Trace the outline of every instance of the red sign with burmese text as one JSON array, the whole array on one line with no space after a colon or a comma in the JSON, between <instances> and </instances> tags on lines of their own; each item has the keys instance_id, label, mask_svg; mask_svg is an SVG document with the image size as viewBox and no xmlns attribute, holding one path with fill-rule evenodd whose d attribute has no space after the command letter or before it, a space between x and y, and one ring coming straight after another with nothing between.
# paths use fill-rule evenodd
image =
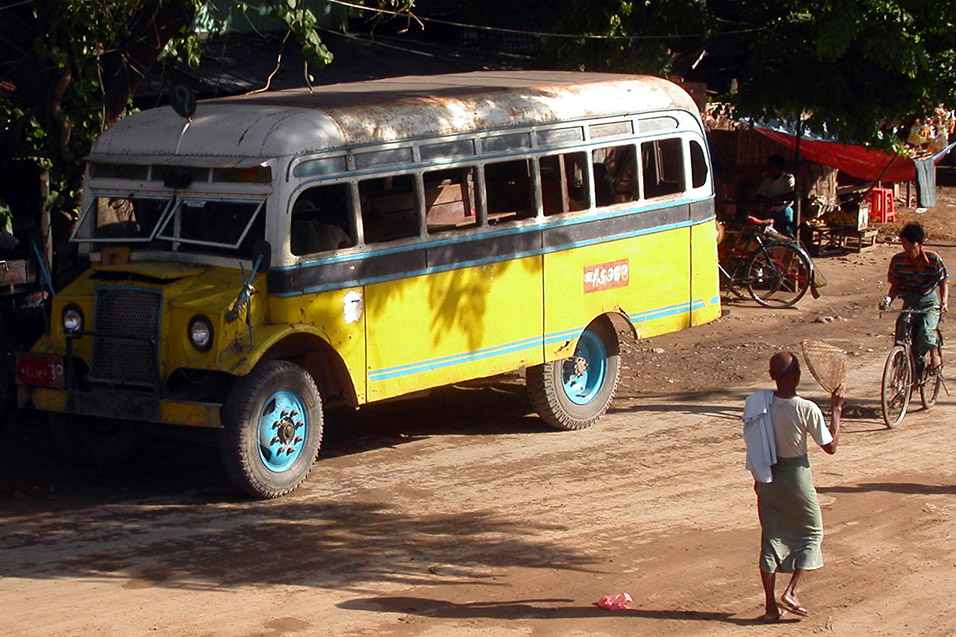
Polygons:
<instances>
[{"instance_id":1,"label":"red sign with burmese text","mask_svg":"<svg viewBox=\"0 0 956 637\"><path fill-rule=\"evenodd\" d=\"M35 385L62 389L65 385L64 365L62 356L38 353L19 353L16 362L16 379L18 384L29 385Z\"/></svg>"},{"instance_id":2,"label":"red sign with burmese text","mask_svg":"<svg viewBox=\"0 0 956 637\"><path fill-rule=\"evenodd\" d=\"M614 288L629 286L629 266L627 258L617 261L606 263L585 266L583 274L584 278L584 293L589 293Z\"/></svg>"}]
</instances>

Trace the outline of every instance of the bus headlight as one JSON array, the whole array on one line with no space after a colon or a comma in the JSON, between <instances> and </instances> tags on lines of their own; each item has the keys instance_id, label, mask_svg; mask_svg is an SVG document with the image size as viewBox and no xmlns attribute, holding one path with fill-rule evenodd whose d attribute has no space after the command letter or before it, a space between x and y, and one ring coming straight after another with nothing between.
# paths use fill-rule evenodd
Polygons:
<instances>
[{"instance_id":1,"label":"bus headlight","mask_svg":"<svg viewBox=\"0 0 956 637\"><path fill-rule=\"evenodd\" d=\"M62 323L64 331L67 333L82 331L84 323L84 318L82 310L76 304L70 304L65 307L62 313Z\"/></svg>"},{"instance_id":2,"label":"bus headlight","mask_svg":"<svg viewBox=\"0 0 956 637\"><path fill-rule=\"evenodd\" d=\"M211 322L205 316L197 315L190 321L188 331L188 336L191 343L196 349L203 352L207 351L211 348L213 340L213 330Z\"/></svg>"}]
</instances>

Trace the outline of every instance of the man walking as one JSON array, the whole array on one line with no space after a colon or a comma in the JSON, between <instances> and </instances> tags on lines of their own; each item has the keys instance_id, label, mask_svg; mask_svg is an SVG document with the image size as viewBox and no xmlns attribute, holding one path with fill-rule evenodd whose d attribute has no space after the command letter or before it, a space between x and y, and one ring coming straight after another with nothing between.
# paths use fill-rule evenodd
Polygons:
<instances>
[{"instance_id":1,"label":"man walking","mask_svg":"<svg viewBox=\"0 0 956 637\"><path fill-rule=\"evenodd\" d=\"M747 398L744 414L744 434L747 445L747 467L754 474L761 530L760 576L765 596L765 612L760 621L778 622L785 610L804 617L809 614L799 601L797 590L806 571L820 568L823 564L821 545L823 537L822 516L813 483L807 452L807 434L830 455L836 452L846 385L839 386L831 395L831 417L829 426L825 425L822 412L816 404L797 395L800 373L799 361L793 353L779 352L770 359L770 375L776 384L776 391L760 390ZM790 581L779 600L775 600L775 577L777 572L792 573Z\"/></svg>"}]
</instances>

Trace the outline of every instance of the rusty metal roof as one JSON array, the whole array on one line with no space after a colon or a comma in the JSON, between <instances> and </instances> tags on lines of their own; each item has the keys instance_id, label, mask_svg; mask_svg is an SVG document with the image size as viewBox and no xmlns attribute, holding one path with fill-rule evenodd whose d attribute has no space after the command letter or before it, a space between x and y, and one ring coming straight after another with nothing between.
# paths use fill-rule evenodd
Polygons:
<instances>
[{"instance_id":1,"label":"rusty metal roof","mask_svg":"<svg viewBox=\"0 0 956 637\"><path fill-rule=\"evenodd\" d=\"M314 91L296 89L200 101L195 115L188 123L167 106L139 112L117 122L98 139L89 158L95 161L168 162L185 164L188 158L203 158L202 165L239 165L310 152L418 138L668 109L697 110L692 99L683 89L659 77L550 71L482 71L428 76L410 76L314 87Z\"/></svg>"}]
</instances>

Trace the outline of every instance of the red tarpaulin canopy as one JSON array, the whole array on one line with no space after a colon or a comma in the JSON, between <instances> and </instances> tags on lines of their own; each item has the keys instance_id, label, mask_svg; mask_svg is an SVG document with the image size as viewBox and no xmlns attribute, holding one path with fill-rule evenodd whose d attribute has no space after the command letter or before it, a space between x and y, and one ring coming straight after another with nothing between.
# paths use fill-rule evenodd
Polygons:
<instances>
[{"instance_id":1,"label":"red tarpaulin canopy","mask_svg":"<svg viewBox=\"0 0 956 637\"><path fill-rule=\"evenodd\" d=\"M854 177L870 181L896 182L916 180L916 166L912 158L892 154L858 145L822 139L804 135L799 140L799 155L820 164L836 168ZM796 136L778 129L767 128L760 125L754 125L755 130L781 144L793 149L797 149L798 141ZM932 157L933 163L938 163L956 144L952 144Z\"/></svg>"}]
</instances>

